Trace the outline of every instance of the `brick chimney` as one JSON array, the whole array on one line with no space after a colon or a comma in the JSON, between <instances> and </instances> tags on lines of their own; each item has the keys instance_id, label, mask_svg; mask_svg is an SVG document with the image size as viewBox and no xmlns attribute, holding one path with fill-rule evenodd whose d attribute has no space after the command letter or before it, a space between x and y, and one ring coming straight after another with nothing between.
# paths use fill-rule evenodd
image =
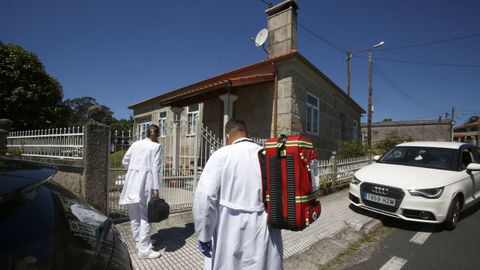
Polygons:
<instances>
[{"instance_id":1,"label":"brick chimney","mask_svg":"<svg viewBox=\"0 0 480 270\"><path fill-rule=\"evenodd\" d=\"M297 49L297 19L296 10L298 9L298 5L295 0L286 0L266 10L268 17L268 26L269 58L284 54Z\"/></svg>"}]
</instances>

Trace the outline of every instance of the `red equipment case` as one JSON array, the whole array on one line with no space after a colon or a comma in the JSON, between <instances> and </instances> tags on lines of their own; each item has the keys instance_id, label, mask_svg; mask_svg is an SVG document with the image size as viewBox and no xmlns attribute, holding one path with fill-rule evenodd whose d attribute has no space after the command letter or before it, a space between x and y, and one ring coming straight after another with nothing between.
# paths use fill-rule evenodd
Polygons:
<instances>
[{"instance_id":1,"label":"red equipment case","mask_svg":"<svg viewBox=\"0 0 480 270\"><path fill-rule=\"evenodd\" d=\"M283 135L278 138L267 139L266 144L264 183L265 198L264 199L269 215L269 224L274 228L300 231L307 227L319 217L321 212L321 207L320 203L317 199L319 184L317 154L310 139L300 136L287 136Z\"/></svg>"}]
</instances>

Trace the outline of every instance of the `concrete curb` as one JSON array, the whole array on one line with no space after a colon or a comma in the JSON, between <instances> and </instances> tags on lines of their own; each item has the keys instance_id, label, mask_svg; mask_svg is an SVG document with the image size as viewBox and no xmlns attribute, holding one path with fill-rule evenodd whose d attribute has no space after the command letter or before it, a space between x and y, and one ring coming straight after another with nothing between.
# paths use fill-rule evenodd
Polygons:
<instances>
[{"instance_id":1,"label":"concrete curb","mask_svg":"<svg viewBox=\"0 0 480 270\"><path fill-rule=\"evenodd\" d=\"M284 260L284 270L296 270L300 269L304 270L315 269L321 269L326 266L327 266L340 255L345 252L356 242L366 235L374 232L382 227L383 225L381 221L373 218L359 229L352 226L347 227L345 230L340 231L329 237L319 241L303 252L292 256Z\"/></svg>"},{"instance_id":2,"label":"concrete curb","mask_svg":"<svg viewBox=\"0 0 480 270\"><path fill-rule=\"evenodd\" d=\"M361 227L360 231L361 231L365 234L369 234L376 231L377 230L383 226L382 222L380 220L376 219L373 219L367 223L363 226Z\"/></svg>"}]
</instances>

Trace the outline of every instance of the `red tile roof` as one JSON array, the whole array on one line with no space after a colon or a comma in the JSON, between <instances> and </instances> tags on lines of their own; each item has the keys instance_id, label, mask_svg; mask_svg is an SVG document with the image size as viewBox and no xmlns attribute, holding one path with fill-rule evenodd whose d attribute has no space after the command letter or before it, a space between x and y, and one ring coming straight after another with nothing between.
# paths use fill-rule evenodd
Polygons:
<instances>
[{"instance_id":1,"label":"red tile roof","mask_svg":"<svg viewBox=\"0 0 480 270\"><path fill-rule=\"evenodd\" d=\"M275 76L275 63L286 59L297 58L303 62L335 88L338 90L339 95L357 110L363 113L366 112L339 87L317 68L312 64L297 51L293 50L291 52L268 59L221 74L210 78L160 95L131 105L127 108L132 109L151 103L159 103L162 105L170 105L175 102L188 98L227 87L229 85L233 87L252 85L269 81L273 81Z\"/></svg>"}]
</instances>

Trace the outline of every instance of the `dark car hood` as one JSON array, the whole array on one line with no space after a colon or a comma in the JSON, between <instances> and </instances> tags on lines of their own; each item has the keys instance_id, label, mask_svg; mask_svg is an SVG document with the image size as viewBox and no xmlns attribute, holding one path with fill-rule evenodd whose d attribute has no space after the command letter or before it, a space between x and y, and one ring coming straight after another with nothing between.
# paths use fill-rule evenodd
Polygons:
<instances>
[{"instance_id":1,"label":"dark car hood","mask_svg":"<svg viewBox=\"0 0 480 270\"><path fill-rule=\"evenodd\" d=\"M46 165L30 162L5 159L0 159L0 186L2 187L0 190L0 202L7 200L10 198L34 188L46 181L56 173L57 169L53 166Z\"/></svg>"}]
</instances>

